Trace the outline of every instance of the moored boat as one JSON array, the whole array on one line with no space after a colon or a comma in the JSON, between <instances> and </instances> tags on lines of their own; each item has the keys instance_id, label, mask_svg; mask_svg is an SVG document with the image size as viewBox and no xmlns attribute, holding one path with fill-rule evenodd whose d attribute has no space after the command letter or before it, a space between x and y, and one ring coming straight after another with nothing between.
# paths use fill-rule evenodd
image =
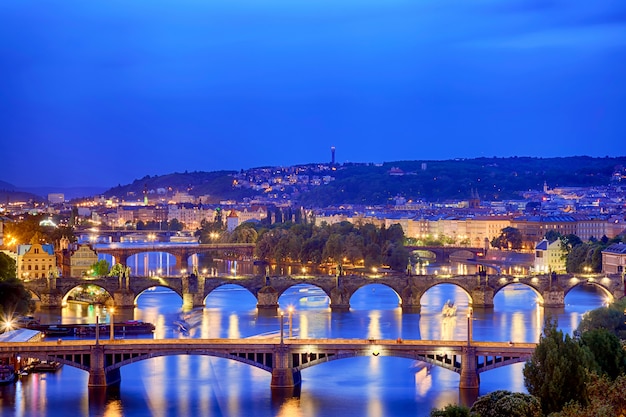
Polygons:
<instances>
[{"instance_id":1,"label":"moored boat","mask_svg":"<svg viewBox=\"0 0 626 417\"><path fill-rule=\"evenodd\" d=\"M42 361L34 361L28 368L28 372L36 373L47 372L55 372L59 370L63 365L56 361L50 361L44 360Z\"/></svg>"},{"instance_id":2,"label":"moored boat","mask_svg":"<svg viewBox=\"0 0 626 417\"><path fill-rule=\"evenodd\" d=\"M0 385L7 385L12 383L16 381L17 375L13 366L9 365L0 365Z\"/></svg>"}]
</instances>

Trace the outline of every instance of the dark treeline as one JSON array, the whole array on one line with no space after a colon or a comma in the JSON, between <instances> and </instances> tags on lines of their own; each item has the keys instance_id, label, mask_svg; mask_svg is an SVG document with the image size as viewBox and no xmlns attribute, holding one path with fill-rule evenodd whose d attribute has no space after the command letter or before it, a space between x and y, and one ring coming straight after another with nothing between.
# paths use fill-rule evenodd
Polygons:
<instances>
[{"instance_id":1,"label":"dark treeline","mask_svg":"<svg viewBox=\"0 0 626 417\"><path fill-rule=\"evenodd\" d=\"M199 234L201 242L206 243L213 241L237 243L256 243L255 256L260 260L273 263L292 263L320 265L330 263L336 265L347 265L366 268L386 266L398 271L406 270L410 252L404 247L404 233L399 223L388 227L378 227L372 224L353 224L346 221L331 225L324 223L318 227L311 222L306 221L306 216L299 211L291 214L280 211L273 211L274 220L283 220L283 215L301 222L295 223L291 221L269 224L269 220L257 223L248 222L241 225L231 232L225 232L220 218L213 222L203 222Z\"/></svg>"}]
</instances>

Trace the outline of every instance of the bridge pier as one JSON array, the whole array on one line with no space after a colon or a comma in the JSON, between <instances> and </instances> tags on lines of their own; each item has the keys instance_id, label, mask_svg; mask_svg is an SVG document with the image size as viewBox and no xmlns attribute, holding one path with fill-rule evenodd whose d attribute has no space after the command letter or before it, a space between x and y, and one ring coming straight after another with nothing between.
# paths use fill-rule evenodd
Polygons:
<instances>
[{"instance_id":1,"label":"bridge pier","mask_svg":"<svg viewBox=\"0 0 626 417\"><path fill-rule=\"evenodd\" d=\"M346 288L342 287L341 288L336 286L331 290L330 295L330 305L331 311L349 311L350 307L350 303L349 302L350 298L350 294Z\"/></svg>"},{"instance_id":2,"label":"bridge pier","mask_svg":"<svg viewBox=\"0 0 626 417\"><path fill-rule=\"evenodd\" d=\"M114 305L115 308L120 309L126 310L131 309L131 311L135 307L134 303L135 295L129 290L118 290L113 292L112 296Z\"/></svg>"},{"instance_id":3,"label":"bridge pier","mask_svg":"<svg viewBox=\"0 0 626 417\"><path fill-rule=\"evenodd\" d=\"M565 306L564 299L565 295L562 289L551 288L547 290L542 293L543 300L542 304L544 308L564 308Z\"/></svg>"},{"instance_id":4,"label":"bridge pier","mask_svg":"<svg viewBox=\"0 0 626 417\"><path fill-rule=\"evenodd\" d=\"M477 308L493 308L494 306L493 300L494 296L494 291L491 287L485 286L480 286L472 289L471 296L471 301L472 307Z\"/></svg>"},{"instance_id":5,"label":"bridge pier","mask_svg":"<svg viewBox=\"0 0 626 417\"><path fill-rule=\"evenodd\" d=\"M91 387L104 387L116 384L121 381L121 374L119 368L109 371L105 371L105 357L103 345L94 345L91 350L91 360L89 373L88 386Z\"/></svg>"},{"instance_id":6,"label":"bridge pier","mask_svg":"<svg viewBox=\"0 0 626 417\"><path fill-rule=\"evenodd\" d=\"M472 346L467 346L462 348L462 354L459 387L461 389L479 389L479 376L477 370L477 363L476 348Z\"/></svg>"},{"instance_id":7,"label":"bridge pier","mask_svg":"<svg viewBox=\"0 0 626 417\"><path fill-rule=\"evenodd\" d=\"M199 279L197 275L192 273L190 275L183 277L182 281L183 295L183 310L189 311L197 307L204 307L204 287L205 279L203 278Z\"/></svg>"},{"instance_id":8,"label":"bridge pier","mask_svg":"<svg viewBox=\"0 0 626 417\"><path fill-rule=\"evenodd\" d=\"M291 350L287 345L279 345L276 349L273 356L274 356L271 383L271 388L292 388L301 385L301 372L293 369L293 364Z\"/></svg>"},{"instance_id":9,"label":"bridge pier","mask_svg":"<svg viewBox=\"0 0 626 417\"><path fill-rule=\"evenodd\" d=\"M48 291L40 293L40 308L47 311L54 310L61 310L63 301L63 295L58 289L53 289Z\"/></svg>"},{"instance_id":10,"label":"bridge pier","mask_svg":"<svg viewBox=\"0 0 626 417\"><path fill-rule=\"evenodd\" d=\"M421 311L421 307L420 300L422 294L417 287L413 285L408 285L401 293L401 305L403 313L415 313L419 314Z\"/></svg>"},{"instance_id":11,"label":"bridge pier","mask_svg":"<svg viewBox=\"0 0 626 417\"><path fill-rule=\"evenodd\" d=\"M278 310L278 293L272 286L266 285L259 290L257 294L257 301L258 299L257 308L260 310Z\"/></svg>"}]
</instances>

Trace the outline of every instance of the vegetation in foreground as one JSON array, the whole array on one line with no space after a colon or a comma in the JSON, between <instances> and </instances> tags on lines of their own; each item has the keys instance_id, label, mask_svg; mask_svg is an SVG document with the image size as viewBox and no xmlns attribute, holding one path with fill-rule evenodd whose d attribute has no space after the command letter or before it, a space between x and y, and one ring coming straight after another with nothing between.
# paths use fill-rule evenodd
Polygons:
<instances>
[{"instance_id":1,"label":"vegetation in foreground","mask_svg":"<svg viewBox=\"0 0 626 417\"><path fill-rule=\"evenodd\" d=\"M572 337L559 330L556 321L547 317L542 336L532 357L526 364L523 371L528 394L495 391L479 398L470 408L459 405L449 405L442 409L433 409L430 417L622 417L626 417L626 355L624 339L626 332L625 314L626 310L626 297L606 307L598 308L586 314Z\"/></svg>"}]
</instances>

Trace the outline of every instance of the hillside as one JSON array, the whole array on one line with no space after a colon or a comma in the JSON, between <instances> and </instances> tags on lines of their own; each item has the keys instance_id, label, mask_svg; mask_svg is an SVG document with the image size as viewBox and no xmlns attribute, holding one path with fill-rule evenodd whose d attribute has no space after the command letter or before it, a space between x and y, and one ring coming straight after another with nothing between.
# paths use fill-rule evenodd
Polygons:
<instances>
[{"instance_id":1,"label":"hillside","mask_svg":"<svg viewBox=\"0 0 626 417\"><path fill-rule=\"evenodd\" d=\"M561 187L584 187L608 185L614 172L626 166L626 157L606 158L582 157L550 158L515 157L511 158L486 158L434 161L399 161L385 163L381 165L365 164L345 164L325 173L335 179L324 185L293 184L281 186L279 194L286 195L306 206L323 206L343 203L362 204L386 204L396 195L415 200L465 199L476 192L484 200L520 199L520 193L530 189L538 190L543 188L544 180L550 188ZM125 186L120 185L107 191L104 195L111 196L142 195L143 190L165 190L169 193L184 191L196 196L210 195L213 203L225 199L237 199L264 194L249 188L233 188L233 179L236 174L245 175L249 172L219 171L215 172L195 172L175 173L161 176L145 177ZM265 171L268 179L277 175L275 170L252 169L249 175L258 177ZM309 170L316 166L312 164L304 168Z\"/></svg>"}]
</instances>

